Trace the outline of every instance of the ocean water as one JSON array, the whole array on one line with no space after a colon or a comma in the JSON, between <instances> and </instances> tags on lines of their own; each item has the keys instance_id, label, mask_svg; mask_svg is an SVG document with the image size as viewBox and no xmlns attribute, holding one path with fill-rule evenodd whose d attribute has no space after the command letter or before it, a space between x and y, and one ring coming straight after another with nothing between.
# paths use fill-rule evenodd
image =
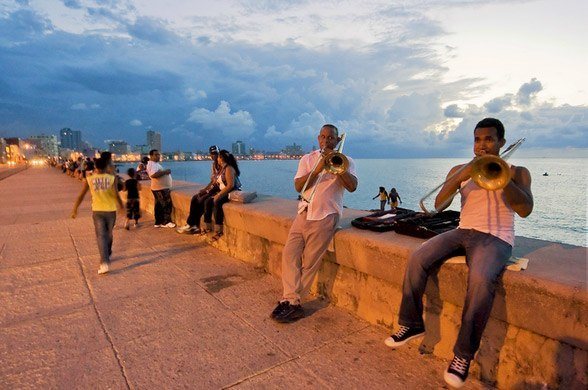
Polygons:
<instances>
[{"instance_id":1,"label":"ocean water","mask_svg":"<svg viewBox=\"0 0 588 390\"><path fill-rule=\"evenodd\" d=\"M588 159L584 158L555 159L551 158L527 158L519 160L513 157L509 162L515 165L524 165L530 170L532 178L532 190L535 203L533 213L526 219L515 217L515 230L517 235L522 236L582 246L587 247L587 219ZM379 208L379 199L371 200L378 192L379 186L384 186L388 192L394 186L400 195L403 202L401 206L410 209L419 210L419 200L427 193L442 182L450 168L457 164L464 163L463 159L438 158L440 159L354 159L359 181L358 189L353 193L346 193L344 197L344 206L351 208L368 210ZM296 200L297 195L293 186L293 179L299 161L291 160L262 160L260 161L239 161L243 189L269 195ZM209 179L210 161L194 161L192 162L164 162L165 166L171 168L174 179L202 183L207 183ZM459 210L459 197L456 197L450 209ZM120 165L120 171L124 172L127 165ZM546 171L549 176L542 176Z\"/></svg>"}]
</instances>

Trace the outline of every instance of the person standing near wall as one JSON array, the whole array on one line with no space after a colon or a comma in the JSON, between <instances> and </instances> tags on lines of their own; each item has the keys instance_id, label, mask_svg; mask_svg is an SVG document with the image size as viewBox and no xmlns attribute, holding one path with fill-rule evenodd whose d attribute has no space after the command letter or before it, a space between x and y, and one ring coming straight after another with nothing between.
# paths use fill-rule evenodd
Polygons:
<instances>
[{"instance_id":1,"label":"person standing near wall","mask_svg":"<svg viewBox=\"0 0 588 390\"><path fill-rule=\"evenodd\" d=\"M305 315L300 301L309 291L314 278L320 267L322 258L334 234L343 209L343 191L355 192L358 183L353 160L349 158L349 168L341 174L321 173L325 167L325 156L334 149L341 140L336 127L330 124L324 124L318 135L319 150L304 155L300 161L294 181L296 191L301 193L307 182L306 189L298 206L298 213L290 229L286 243L282 253L282 273L283 293L282 298L270 316L275 322L286 323L296 321ZM308 201L313 191L315 197Z\"/></svg>"},{"instance_id":2,"label":"person standing near wall","mask_svg":"<svg viewBox=\"0 0 588 390\"><path fill-rule=\"evenodd\" d=\"M101 262L98 272L98 274L104 274L109 272L110 261L110 257L112 253L113 231L116 220L116 216L117 204L121 210L124 206L116 188L116 179L114 175L107 173L108 167L108 161L100 158L95 161L95 172L87 177L83 184L82 189L75 202L71 217L76 219L79 206L89 189L90 193L91 191L93 219L97 239Z\"/></svg>"},{"instance_id":3,"label":"person standing near wall","mask_svg":"<svg viewBox=\"0 0 588 390\"><path fill-rule=\"evenodd\" d=\"M160 227L173 228L177 225L172 222L171 218L173 203L172 205L171 192L172 184L171 169L163 169L162 165L158 162L161 160L161 154L158 150L154 149L149 152L150 160L147 165L147 171L151 180L151 188L155 201L154 213L155 217L155 222L154 227L158 228Z\"/></svg>"}]
</instances>

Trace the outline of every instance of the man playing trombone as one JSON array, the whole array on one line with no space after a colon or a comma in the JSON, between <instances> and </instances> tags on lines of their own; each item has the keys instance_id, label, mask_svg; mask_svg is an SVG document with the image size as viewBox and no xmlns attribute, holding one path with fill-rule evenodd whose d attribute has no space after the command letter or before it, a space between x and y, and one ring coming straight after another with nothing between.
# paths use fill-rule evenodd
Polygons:
<instances>
[{"instance_id":1,"label":"man playing trombone","mask_svg":"<svg viewBox=\"0 0 588 390\"><path fill-rule=\"evenodd\" d=\"M300 301L309 291L314 278L320 267L322 258L333 236L343 209L343 194L345 189L350 192L355 191L358 183L353 160L339 153L334 154L334 148L343 140L339 136L337 126L326 124L321 128L318 138L320 150L304 155L300 160L294 183L297 192L301 193L297 215L291 227L282 255L282 271L283 293L282 298L271 314L271 318L280 323L289 323L302 318L304 314ZM334 170L332 161L342 162ZM343 149L340 144L339 152Z\"/></svg>"},{"instance_id":2,"label":"man playing trombone","mask_svg":"<svg viewBox=\"0 0 588 390\"><path fill-rule=\"evenodd\" d=\"M422 300L428 276L457 251L465 251L468 268L467 288L460 330L454 348L454 357L444 375L445 382L456 388L463 386L467 377L470 364L478 348L492 308L496 285L505 268L514 244L514 213L524 218L530 214L533 208L533 197L531 191L531 177L528 169L505 164L506 187L492 191L482 188L471 179L473 163L453 167L435 200L435 210L440 211L448 207L457 191L461 193L461 216L458 228L432 238L421 245L410 257L404 277L402 298L399 315L399 330L384 341L391 348L400 347L413 338L423 337L425 333ZM474 162L484 155L498 156L500 150L505 144L503 123L493 118L485 118L476 125L474 132Z\"/></svg>"}]
</instances>

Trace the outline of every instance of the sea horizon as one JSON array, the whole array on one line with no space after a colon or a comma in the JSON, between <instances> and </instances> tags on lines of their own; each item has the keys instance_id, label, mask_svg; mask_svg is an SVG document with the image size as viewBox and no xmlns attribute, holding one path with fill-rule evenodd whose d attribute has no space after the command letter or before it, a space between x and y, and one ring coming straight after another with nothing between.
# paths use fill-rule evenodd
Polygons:
<instances>
[{"instance_id":1,"label":"sea horizon","mask_svg":"<svg viewBox=\"0 0 588 390\"><path fill-rule=\"evenodd\" d=\"M515 218L515 235L586 247L588 230L586 226L587 174L588 158L571 157L555 158L551 157L512 158L509 162L515 165L526 166L532 174L532 188L535 204L533 212L528 218ZM419 211L419 200L427 193L444 181L446 175L452 166L466 162L463 158L432 158L354 159L359 181L358 189L353 193L346 193L344 197L344 207L367 211L366 215L372 210L379 208L379 201L371 199L377 195L379 186L384 186L388 192L392 187L397 188L403 202L401 207ZM243 190L289 199L296 199L298 195L293 186L293 180L298 164L298 160L239 160ZM199 161L174 161L171 165L173 179L205 184L209 181L210 167L210 160ZM125 173L126 169L136 164L118 164L121 173ZM449 209L459 210L459 200L455 199ZM164 160L163 166L172 162Z\"/></svg>"}]
</instances>

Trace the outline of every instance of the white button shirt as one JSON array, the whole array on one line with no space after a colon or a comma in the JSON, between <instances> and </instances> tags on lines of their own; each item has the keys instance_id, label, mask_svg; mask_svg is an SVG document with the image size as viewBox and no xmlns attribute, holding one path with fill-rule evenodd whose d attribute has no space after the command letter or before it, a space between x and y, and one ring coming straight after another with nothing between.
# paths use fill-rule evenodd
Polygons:
<instances>
[{"instance_id":1,"label":"white button shirt","mask_svg":"<svg viewBox=\"0 0 588 390\"><path fill-rule=\"evenodd\" d=\"M337 180L337 175L325 172L322 176L321 180L308 187L303 194L304 198L308 199L314 189L314 186L317 186L312 202L308 205L307 220L321 220L327 216L334 213L342 215L343 207L343 194L345 190L344 186ZM300 178L310 173L316 162L321 156L320 151L318 150L305 155L301 158L295 178ZM350 157L346 156L349 161L349 173L356 176L355 166L354 162ZM306 201L300 201L299 210Z\"/></svg>"},{"instance_id":2,"label":"white button shirt","mask_svg":"<svg viewBox=\"0 0 588 390\"><path fill-rule=\"evenodd\" d=\"M146 169L151 180L151 189L157 191L157 190L170 189L172 188L172 179L171 175L164 175L158 178L153 178L152 175L159 171L164 170L162 166L158 162L149 161L147 165Z\"/></svg>"}]
</instances>

